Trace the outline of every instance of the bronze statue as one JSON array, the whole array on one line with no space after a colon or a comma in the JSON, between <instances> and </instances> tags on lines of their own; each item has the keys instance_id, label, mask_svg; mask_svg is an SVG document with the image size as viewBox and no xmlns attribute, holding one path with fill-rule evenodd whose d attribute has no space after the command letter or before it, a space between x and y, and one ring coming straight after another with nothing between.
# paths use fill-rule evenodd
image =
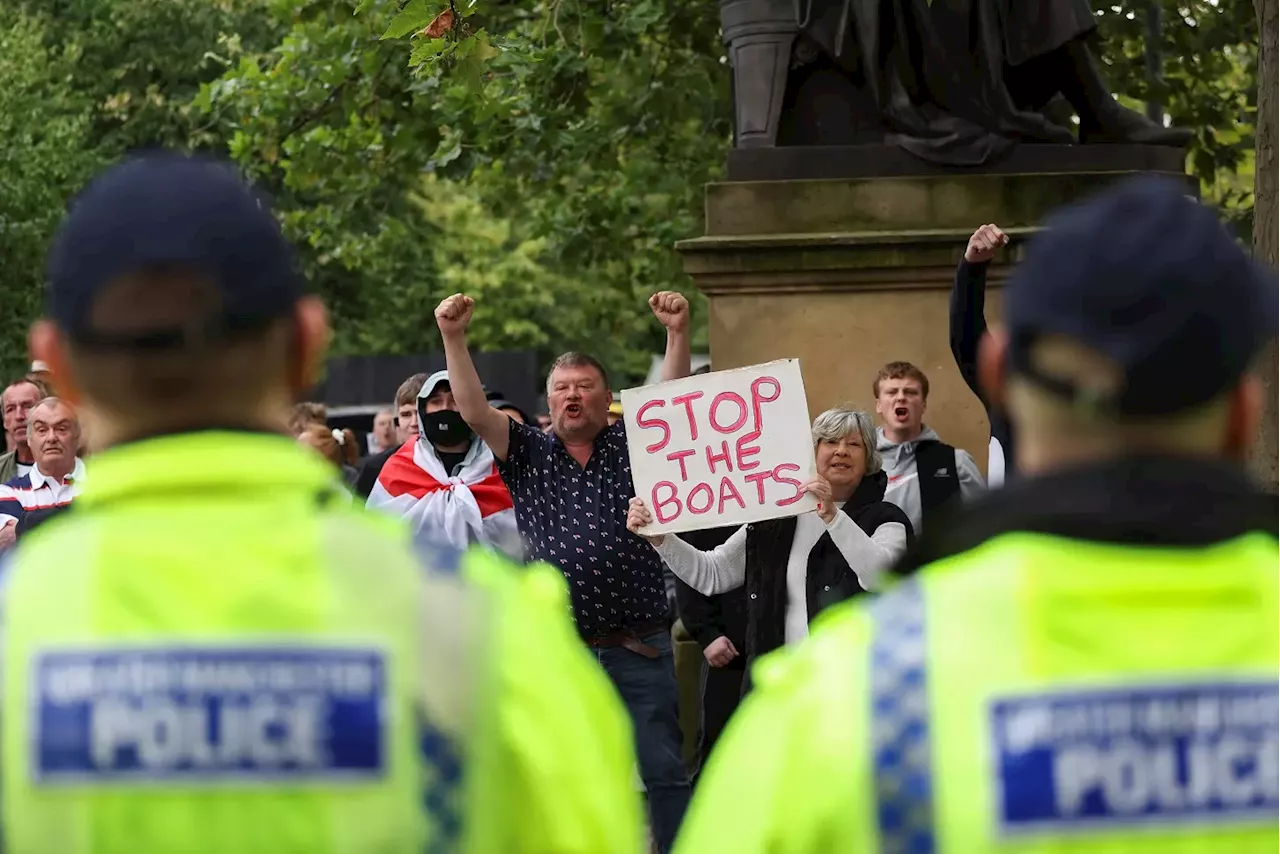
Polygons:
<instances>
[{"instance_id":1,"label":"bronze statue","mask_svg":"<svg viewBox=\"0 0 1280 854\"><path fill-rule=\"evenodd\" d=\"M1087 40L1097 27L1087 0L719 0L722 25L733 73L737 148L891 142L932 163L979 166L1020 143L1117 143L1186 146L1192 133L1185 129L1164 127L1117 103L1106 87ZM1065 106L1079 117L1078 135L1063 112Z\"/></svg>"}]
</instances>

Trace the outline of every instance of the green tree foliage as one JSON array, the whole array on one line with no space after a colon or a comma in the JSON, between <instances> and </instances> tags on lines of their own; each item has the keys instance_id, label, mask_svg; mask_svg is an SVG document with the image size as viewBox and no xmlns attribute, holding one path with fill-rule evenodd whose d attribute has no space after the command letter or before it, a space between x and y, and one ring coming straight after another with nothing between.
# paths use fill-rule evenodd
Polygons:
<instances>
[{"instance_id":1,"label":"green tree foliage","mask_svg":"<svg viewBox=\"0 0 1280 854\"><path fill-rule=\"evenodd\" d=\"M535 3L412 1L398 5L383 38L408 39L409 64L444 95L435 111L443 134L435 165L490 200L518 196L560 259L571 261L567 271L594 270L593 280L611 284L612 315L600 315L601 322L644 323L635 310L640 290L682 281L670 243L698 232L699 185L715 177L729 139L727 80L716 16L710 4L680 0L547 0ZM1101 54L1115 93L1133 107L1157 99L1175 124L1196 129L1187 167L1201 179L1203 193L1246 235L1251 217L1257 60L1256 27L1248 4L1215 0L1122 0L1097 7ZM1148 74L1145 44L1147 17L1155 6L1159 13L1159 75ZM628 330L615 328L604 334L624 337Z\"/></svg>"},{"instance_id":2,"label":"green tree foliage","mask_svg":"<svg viewBox=\"0 0 1280 854\"><path fill-rule=\"evenodd\" d=\"M14 376L24 368L26 323L37 313L47 244L60 217L66 196L85 179L96 163L88 151L87 101L65 85L80 57L73 47L54 52L46 48L47 27L43 20L20 13L6 16L0 27L0 151L0 269L3 273L3 317L7 320L0 328L0 361L7 376Z\"/></svg>"},{"instance_id":3,"label":"green tree foliage","mask_svg":"<svg viewBox=\"0 0 1280 854\"><path fill-rule=\"evenodd\" d=\"M423 83L410 78L404 57L392 44L379 42L370 20L353 18L351 4L339 2L295 3L289 13L290 25L278 45L242 59L217 80L205 85L195 102L219 136L227 140L227 151L249 176L273 192L287 232L299 246L309 280L325 296L336 319L336 345L341 352L410 352L428 349L431 339L429 295L436 277L430 249L432 230L410 197L439 135L428 117L431 97Z\"/></svg>"},{"instance_id":4,"label":"green tree foliage","mask_svg":"<svg viewBox=\"0 0 1280 854\"><path fill-rule=\"evenodd\" d=\"M459 60L421 64L421 77L438 88L437 117L445 133L435 159L442 172L469 184L491 208L518 200L521 223L546 242L557 269L578 286L555 308L566 313L561 342L600 353L615 371L634 377L648 369L649 354L661 349L661 336L644 303L659 288L692 291L672 247L675 241L701 232L703 184L718 177L731 136L727 66L723 65L717 13L706 3L663 0L550 0L536 3L483 4L466 22L474 27L477 48Z\"/></svg>"},{"instance_id":5,"label":"green tree foliage","mask_svg":"<svg viewBox=\"0 0 1280 854\"><path fill-rule=\"evenodd\" d=\"M394 38L425 29L443 8L418 0L402 5L371 0L353 17L351 3L299 3L289 32L279 48L240 63L198 99L226 127L235 159L277 188L292 232L310 246L310 271L339 314L339 349L411 352L436 346L432 312L436 302L464 285L481 299L474 339L479 347L531 347L548 358L568 347L592 350L623 375L640 375L661 341L644 304L652 290L687 286L671 244L699 230L701 185L715 176L729 139L727 77L721 65L717 16L696 3L673 4L572 2L487 4L483 14L464 18L470 38L415 38L410 57Z\"/></svg>"},{"instance_id":6,"label":"green tree foliage","mask_svg":"<svg viewBox=\"0 0 1280 854\"><path fill-rule=\"evenodd\" d=\"M228 154L271 192L311 280L332 307L339 353L418 352L438 346L431 309L444 296L461 289L479 297L473 342L483 348L533 348L547 358L570 346L598 354L625 383L642 375L662 339L643 302L654 289L692 290L671 244L701 231L702 184L719 177L730 140L729 72L723 56L716 4L705 0L359 0L13 0L0 27L0 221L7 324L0 342L0 365L12 373L25 360L22 332L35 311L48 236L68 196L93 169L132 148L161 144ZM1157 97L1175 122L1198 130L1189 160L1207 195L1246 226L1251 208L1257 24L1244 0L1119 0L1098 7L1102 56L1114 89L1133 105ZM1161 79L1147 80L1143 42L1149 3L1161 8Z\"/></svg>"},{"instance_id":7,"label":"green tree foliage","mask_svg":"<svg viewBox=\"0 0 1280 854\"><path fill-rule=\"evenodd\" d=\"M1128 105L1141 109L1144 102L1153 99L1163 105L1174 124L1196 130L1188 160L1188 170L1200 178L1204 199L1217 204L1244 240L1252 231L1254 134L1257 110L1258 26L1252 5L1244 0L1125 0L1095 7L1102 39L1101 55L1113 88ZM1152 7L1158 9L1160 41L1157 49L1162 73L1153 81L1146 71L1146 35Z\"/></svg>"},{"instance_id":8,"label":"green tree foliage","mask_svg":"<svg viewBox=\"0 0 1280 854\"><path fill-rule=\"evenodd\" d=\"M90 100L91 146L109 158L130 150L166 146L196 149L204 147L221 150L224 141L202 132L190 103L202 84L222 74L227 66L247 51L257 52L277 43L284 26L277 16L289 8L259 0L17 0L17 5L49 22L46 44L53 50L75 49L78 57L69 82L77 94Z\"/></svg>"},{"instance_id":9,"label":"green tree foliage","mask_svg":"<svg viewBox=\"0 0 1280 854\"><path fill-rule=\"evenodd\" d=\"M7 378L26 367L25 331L38 309L49 240L70 196L102 165L134 149L159 145L225 150L226 142L192 122L201 115L190 104L202 83L218 78L237 54L262 51L279 40L281 7L271 8L262 0L9 0L0 19L0 268L3 272L4 327L0 332L0 369Z\"/></svg>"}]
</instances>

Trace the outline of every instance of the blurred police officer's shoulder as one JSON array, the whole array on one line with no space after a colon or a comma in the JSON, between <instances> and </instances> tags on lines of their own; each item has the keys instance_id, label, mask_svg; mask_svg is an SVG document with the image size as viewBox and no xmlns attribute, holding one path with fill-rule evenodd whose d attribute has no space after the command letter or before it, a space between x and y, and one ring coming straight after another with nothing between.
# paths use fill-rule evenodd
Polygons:
<instances>
[{"instance_id":1,"label":"blurred police officer's shoulder","mask_svg":"<svg viewBox=\"0 0 1280 854\"><path fill-rule=\"evenodd\" d=\"M1275 760L1277 738L1277 502L1249 480L1241 466L1259 418L1260 390L1252 366L1277 329L1277 278L1255 267L1212 212L1171 182L1139 178L1053 216L1006 287L1004 320L979 358L989 401L1009 412L1018 443L1019 480L928 531L905 569L914 573L871 601L825 612L807 641L760 662L757 682L700 783L677 851L800 854L840 850L963 851L969 854L1112 851L1158 854L1178 845L1189 851L1272 852L1280 842Z\"/></svg>"}]
</instances>

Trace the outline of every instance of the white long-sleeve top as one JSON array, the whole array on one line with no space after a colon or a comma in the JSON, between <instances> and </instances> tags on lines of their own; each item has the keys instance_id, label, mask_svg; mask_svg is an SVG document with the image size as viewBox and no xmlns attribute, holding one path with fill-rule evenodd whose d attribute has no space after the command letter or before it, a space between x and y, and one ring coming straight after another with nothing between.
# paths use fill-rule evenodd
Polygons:
<instances>
[{"instance_id":1,"label":"white long-sleeve top","mask_svg":"<svg viewBox=\"0 0 1280 854\"><path fill-rule=\"evenodd\" d=\"M845 513L837 512L833 521L827 525L815 511L799 515L786 570L788 600L785 613L785 643L795 643L808 635L808 620L806 586L808 556L827 531L864 590L875 591L885 572L906 550L906 529L901 523L883 523L869 536ZM661 545L654 547L674 573L692 588L706 595L722 594L745 584L747 528L745 524L723 544L712 551L700 551L672 534L665 536Z\"/></svg>"}]
</instances>

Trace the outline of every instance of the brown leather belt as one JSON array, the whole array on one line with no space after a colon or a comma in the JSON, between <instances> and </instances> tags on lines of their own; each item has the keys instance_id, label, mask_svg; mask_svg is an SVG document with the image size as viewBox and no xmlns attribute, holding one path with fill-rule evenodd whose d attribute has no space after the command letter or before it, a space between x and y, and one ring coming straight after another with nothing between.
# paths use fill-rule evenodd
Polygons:
<instances>
[{"instance_id":1,"label":"brown leather belt","mask_svg":"<svg viewBox=\"0 0 1280 854\"><path fill-rule=\"evenodd\" d=\"M593 648L621 647L651 659L657 659L661 654L659 650L644 643L641 638L649 635L668 630L666 620L659 620L634 626L586 639L587 645Z\"/></svg>"}]
</instances>

